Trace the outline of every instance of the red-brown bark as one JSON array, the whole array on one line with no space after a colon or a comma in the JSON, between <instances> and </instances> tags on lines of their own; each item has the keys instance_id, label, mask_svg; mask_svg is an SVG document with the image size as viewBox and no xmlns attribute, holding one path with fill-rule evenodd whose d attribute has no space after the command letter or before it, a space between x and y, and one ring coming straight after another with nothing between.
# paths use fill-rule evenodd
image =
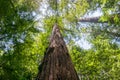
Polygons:
<instances>
[{"instance_id":1,"label":"red-brown bark","mask_svg":"<svg viewBox=\"0 0 120 80\"><path fill-rule=\"evenodd\" d=\"M62 36L61 35L60 31L57 24L55 24L53 28L53 30L50 41L50 44L44 56L44 58L39 68L39 72L37 78L37 80L79 80L78 76L75 70L70 57L68 51L68 50Z\"/></svg>"}]
</instances>

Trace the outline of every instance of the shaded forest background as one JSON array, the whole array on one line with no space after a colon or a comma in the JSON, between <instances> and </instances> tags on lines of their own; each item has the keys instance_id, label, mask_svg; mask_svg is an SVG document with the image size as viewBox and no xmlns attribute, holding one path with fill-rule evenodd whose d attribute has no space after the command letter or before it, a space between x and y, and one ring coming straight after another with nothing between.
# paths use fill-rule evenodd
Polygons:
<instances>
[{"instance_id":1,"label":"shaded forest background","mask_svg":"<svg viewBox=\"0 0 120 80\"><path fill-rule=\"evenodd\" d=\"M0 0L0 80L34 80L38 72L38 67L41 62L42 59L45 51L48 46L52 28L57 19L57 21L59 26L62 34L66 43L71 57L76 70L80 79L85 80L98 80L96 79L105 80L119 80L120 78L120 1L118 0L57 0L57 4L55 0ZM88 49L84 49L79 42L79 41L84 38L84 40L88 42L91 47ZM97 17L91 17L91 14L97 10L101 11L102 15Z\"/></svg>"}]
</instances>

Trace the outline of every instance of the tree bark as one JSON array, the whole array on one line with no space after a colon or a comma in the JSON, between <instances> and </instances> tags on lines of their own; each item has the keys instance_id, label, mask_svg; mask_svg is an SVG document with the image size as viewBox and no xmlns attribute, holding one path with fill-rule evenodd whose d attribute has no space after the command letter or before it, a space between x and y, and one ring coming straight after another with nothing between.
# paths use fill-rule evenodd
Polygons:
<instances>
[{"instance_id":1,"label":"tree bark","mask_svg":"<svg viewBox=\"0 0 120 80\"><path fill-rule=\"evenodd\" d=\"M62 36L61 35L60 31L57 24L55 24L53 28L53 30L50 40L50 44L44 56L44 58L40 66L39 67L39 72L37 76L37 79L35 80L79 80L78 76L75 70L70 57L68 51L68 50Z\"/></svg>"},{"instance_id":2,"label":"tree bark","mask_svg":"<svg viewBox=\"0 0 120 80\"><path fill-rule=\"evenodd\" d=\"M95 17L87 18L89 17L78 19L78 22L83 22L96 23L108 23L110 21L99 21L99 20L101 16L97 17ZM117 13L115 14L109 15L109 20L110 18L111 23L114 23L114 18L116 14L118 17L120 17L120 13Z\"/></svg>"},{"instance_id":3,"label":"tree bark","mask_svg":"<svg viewBox=\"0 0 120 80\"><path fill-rule=\"evenodd\" d=\"M101 17L94 17L90 18L82 18L77 21L80 22L84 22L97 23L107 23L108 21L103 22L99 21L99 18Z\"/></svg>"}]
</instances>

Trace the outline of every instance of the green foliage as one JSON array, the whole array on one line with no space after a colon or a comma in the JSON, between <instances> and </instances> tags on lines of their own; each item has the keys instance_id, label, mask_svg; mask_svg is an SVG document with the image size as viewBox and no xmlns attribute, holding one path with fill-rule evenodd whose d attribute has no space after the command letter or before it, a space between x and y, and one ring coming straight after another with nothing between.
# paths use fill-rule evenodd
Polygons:
<instances>
[{"instance_id":1,"label":"green foliage","mask_svg":"<svg viewBox=\"0 0 120 80\"><path fill-rule=\"evenodd\" d=\"M48 2L50 8L52 8L50 9L54 11L53 14L59 14L56 16L62 16L63 21L64 19L71 23L72 23L76 22L77 18L78 18L84 14L87 10L87 9L89 6L89 5L86 0L75 0L77 1L71 0L58 0L60 1L57 0L49 0ZM56 1L57 1L57 5L56 6ZM59 13L54 13L57 12Z\"/></svg>"},{"instance_id":2,"label":"green foliage","mask_svg":"<svg viewBox=\"0 0 120 80\"><path fill-rule=\"evenodd\" d=\"M119 44L113 43L116 37L119 38L119 31L120 19L118 14L120 10L119 4L119 0L58 0L57 6L57 10L55 0L48 0L46 4L46 0L1 0L0 2L0 80L31 80L35 79L36 76L38 71L38 67L44 55L44 53L49 44L49 39L53 25L57 22L66 42L68 43L68 48L70 52L70 54L74 64L80 78L84 80L90 79L91 80L116 80L120 79L119 77L120 71L120 48L116 45L120 45ZM79 47L79 43L77 45L75 40L80 40L81 36L81 31L86 32L88 28L84 28L84 26L82 26L78 25L77 20L79 18L89 11L92 11L98 9L96 8L101 8L103 14L100 20L103 21L109 21L110 25L100 25L98 24L93 26L89 25L89 28L94 31L89 35L88 40L92 45L91 49L87 50L85 50ZM50 14L44 13L44 15L42 15L42 10L39 14L39 16L37 14L39 11L39 7L41 7L40 2L44 3L46 5L48 5L48 9L50 9ZM41 22L37 22L35 18L40 17L40 16L45 17L40 19ZM43 25L42 26L39 30L39 25Z\"/></svg>"},{"instance_id":3,"label":"green foliage","mask_svg":"<svg viewBox=\"0 0 120 80\"><path fill-rule=\"evenodd\" d=\"M120 9L119 4L120 6L119 1L120 0L113 0L115 1L111 0L93 0L89 3L91 7L90 10L97 10L95 9L100 8L102 10L103 14L102 18L99 20L104 21L108 21L110 24L113 23L111 24L115 23L115 25L119 25L120 24L119 21L120 21L119 17L120 17L119 13Z\"/></svg>"},{"instance_id":4,"label":"green foliage","mask_svg":"<svg viewBox=\"0 0 120 80\"><path fill-rule=\"evenodd\" d=\"M17 41L17 43L14 47L12 51L11 50L6 53L6 54L1 51L1 54L0 58L1 56L0 62L2 62L2 64L0 64L1 70L2 72L0 74L1 79L4 80L10 79L11 80L13 79L20 80L34 79L35 78L38 71L38 64L40 63L48 44L48 41L44 39L48 37L46 33L40 33L40 34L33 38L29 37L31 36L26 36L26 40L25 38L24 43L18 43ZM32 35L31 33L30 35Z\"/></svg>"},{"instance_id":5,"label":"green foliage","mask_svg":"<svg viewBox=\"0 0 120 80\"><path fill-rule=\"evenodd\" d=\"M119 69L120 61L119 63L120 57L119 59L120 55L120 48L116 47L118 46L113 43L109 43L111 42L107 39L103 40L102 38L101 40L102 36L98 36L97 38L92 40L93 46L90 50L82 50L78 47L77 46L73 47L71 52L71 56L73 60L73 62L75 66L78 71L78 73L81 79L88 79L93 80L91 79L99 80L97 79L103 80L107 80L105 79L109 80L112 79L116 80L119 79L120 74L119 76L120 67Z\"/></svg>"},{"instance_id":6,"label":"green foliage","mask_svg":"<svg viewBox=\"0 0 120 80\"><path fill-rule=\"evenodd\" d=\"M39 51L45 52L45 47L46 45L35 43L37 40L32 37L34 36L39 33L36 32L38 32L35 27L36 22L34 20L34 16L32 12L34 11L35 13L35 9L39 6L35 4L32 3L36 3L39 4L37 0L37 2L34 0L11 0L5 1L7 0L1 0L0 3L0 80L13 80L13 79L17 80L21 80L34 79L36 76L38 64L41 60L42 59L38 57L42 57L43 53L38 52L38 49L40 49ZM38 47L36 46L42 46L41 49ZM46 42L44 41L40 40L43 42ZM43 38L42 36L41 39Z\"/></svg>"}]
</instances>

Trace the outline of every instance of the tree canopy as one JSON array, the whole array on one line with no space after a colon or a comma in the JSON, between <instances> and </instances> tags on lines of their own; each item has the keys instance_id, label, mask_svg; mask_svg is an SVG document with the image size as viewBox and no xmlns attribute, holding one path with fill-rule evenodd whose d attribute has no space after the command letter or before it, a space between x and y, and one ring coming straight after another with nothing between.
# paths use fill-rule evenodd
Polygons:
<instances>
[{"instance_id":1,"label":"tree canopy","mask_svg":"<svg viewBox=\"0 0 120 80\"><path fill-rule=\"evenodd\" d=\"M88 79L92 80L97 79L104 80L108 79L119 80L120 72L120 16L120 1L118 0L0 0L0 80L32 80L36 78L38 72L38 68L39 64L41 64L43 57L47 47L48 47L50 42L49 40L54 23L58 23L61 33L62 34L68 49L74 65L80 79L86 80ZM88 49L84 49L82 44L81 39L83 39L88 42L88 45L92 46ZM96 15L91 15L98 10L103 14L97 17L90 17Z\"/></svg>"}]
</instances>

